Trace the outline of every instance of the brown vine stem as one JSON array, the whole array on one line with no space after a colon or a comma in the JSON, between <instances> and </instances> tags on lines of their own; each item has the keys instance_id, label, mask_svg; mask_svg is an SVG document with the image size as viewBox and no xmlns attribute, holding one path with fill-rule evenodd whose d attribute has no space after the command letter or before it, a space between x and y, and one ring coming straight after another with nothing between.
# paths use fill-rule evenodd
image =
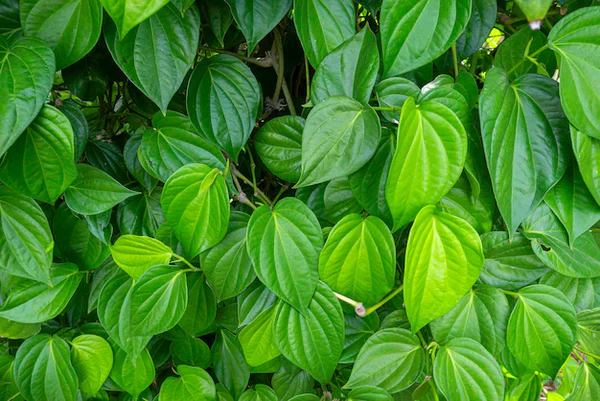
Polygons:
<instances>
[{"instance_id":1,"label":"brown vine stem","mask_svg":"<svg viewBox=\"0 0 600 401\"><path fill-rule=\"evenodd\" d=\"M255 195L259 196L264 202L270 206L272 205L272 201L270 199L263 191L259 189L255 183L254 183L244 175L232 164L231 167L232 176L234 180L234 185L238 178L247 184L253 187ZM241 196L243 193L240 186L238 190ZM246 202L242 202L240 199L240 202L244 203ZM254 206L255 210L257 208ZM238 183L239 185L239 180Z\"/></svg>"},{"instance_id":2,"label":"brown vine stem","mask_svg":"<svg viewBox=\"0 0 600 401\"><path fill-rule=\"evenodd\" d=\"M246 196L246 195L242 189L238 179L235 174L232 173L232 178L237 191L238 191L238 195L236 196L236 200L241 203L245 204L255 210L257 209L257 206L252 203ZM230 166L233 172L235 169L235 167L231 161Z\"/></svg>"},{"instance_id":3,"label":"brown vine stem","mask_svg":"<svg viewBox=\"0 0 600 401\"><path fill-rule=\"evenodd\" d=\"M212 48L200 45L198 48L204 51L222 54L225 54L233 56L243 61L257 65L266 68L273 67L274 65L273 59L268 57L264 58L255 58L243 56L239 54L225 50Z\"/></svg>"},{"instance_id":4,"label":"brown vine stem","mask_svg":"<svg viewBox=\"0 0 600 401\"><path fill-rule=\"evenodd\" d=\"M275 43L278 57L273 59L273 66L278 76L278 80L281 79L282 83L281 87L285 97L287 105L292 115L297 115L291 94L288 86L284 76L284 55L283 46L282 42L281 37L277 28L275 28ZM278 99L273 99L274 103Z\"/></svg>"}]
</instances>

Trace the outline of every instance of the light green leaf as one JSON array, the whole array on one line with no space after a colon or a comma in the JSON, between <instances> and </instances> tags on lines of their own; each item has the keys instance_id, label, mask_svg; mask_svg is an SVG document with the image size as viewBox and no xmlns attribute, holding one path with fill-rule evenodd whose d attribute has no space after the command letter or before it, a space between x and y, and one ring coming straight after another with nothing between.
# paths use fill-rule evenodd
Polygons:
<instances>
[{"instance_id":1,"label":"light green leaf","mask_svg":"<svg viewBox=\"0 0 600 401\"><path fill-rule=\"evenodd\" d=\"M89 335L85 334L77 337L71 342L71 359L75 370L79 379L79 388L86 393L96 396L102 385L108 377L113 365L113 352L108 342L101 337L94 335Z\"/></svg>"},{"instance_id":2,"label":"light green leaf","mask_svg":"<svg viewBox=\"0 0 600 401\"><path fill-rule=\"evenodd\" d=\"M396 268L396 253L394 240L390 231L382 220L374 216L370 216L366 218L358 214L349 214L336 224L330 233L319 258L319 277L334 291L363 303L367 307L375 304L391 291L394 285Z\"/></svg>"},{"instance_id":3,"label":"light green leaf","mask_svg":"<svg viewBox=\"0 0 600 401\"><path fill-rule=\"evenodd\" d=\"M547 75L553 74L556 69L556 59L553 52L549 49L543 50L542 48L547 45L547 39L545 34L541 30L520 29L501 43L497 50L494 62L495 66L511 72L509 75L512 80L528 73L541 73ZM536 64L525 57L533 52L540 52L535 58ZM545 69L540 71L540 65Z\"/></svg>"},{"instance_id":4,"label":"light green leaf","mask_svg":"<svg viewBox=\"0 0 600 401\"><path fill-rule=\"evenodd\" d=\"M250 323L264 310L275 304L279 298L258 280L255 280L247 289L238 296L238 326L244 326Z\"/></svg>"},{"instance_id":5,"label":"light green leaf","mask_svg":"<svg viewBox=\"0 0 600 401\"><path fill-rule=\"evenodd\" d=\"M262 384L257 384L252 388L244 392L239 399L239 401L277 401L278 398L274 390L267 386Z\"/></svg>"},{"instance_id":6,"label":"light green leaf","mask_svg":"<svg viewBox=\"0 0 600 401\"><path fill-rule=\"evenodd\" d=\"M144 272L154 265L168 264L175 253L170 248L161 242L153 238L133 235L121 235L110 249L114 262L136 280L140 278Z\"/></svg>"},{"instance_id":7,"label":"light green leaf","mask_svg":"<svg viewBox=\"0 0 600 401\"><path fill-rule=\"evenodd\" d=\"M113 367L110 374L110 378L122 389L133 396L134 400L138 398L139 394L146 389L152 384L156 373L153 361L148 350L144 348L139 356L133 357L117 347L113 349L114 353L114 360Z\"/></svg>"},{"instance_id":8,"label":"light green leaf","mask_svg":"<svg viewBox=\"0 0 600 401\"><path fill-rule=\"evenodd\" d=\"M528 374L519 378L510 385L507 389L507 401L538 401L542 390L542 383L539 376L535 374Z\"/></svg>"},{"instance_id":9,"label":"light green leaf","mask_svg":"<svg viewBox=\"0 0 600 401\"><path fill-rule=\"evenodd\" d=\"M348 395L348 401L394 401L394 399L388 392L381 388L373 386L363 386L353 389Z\"/></svg>"},{"instance_id":10,"label":"light green leaf","mask_svg":"<svg viewBox=\"0 0 600 401\"><path fill-rule=\"evenodd\" d=\"M319 281L315 292L308 306L308 310L303 314L286 302L279 302L274 320L274 333L277 346L285 357L299 367L305 370L317 380L323 384L330 381L342 352L344 343L344 319L341 307L333 292L323 283Z\"/></svg>"},{"instance_id":11,"label":"light green leaf","mask_svg":"<svg viewBox=\"0 0 600 401\"><path fill-rule=\"evenodd\" d=\"M596 307L597 308L582 311L577 314L577 340L584 351L595 358L600 358L600 308Z\"/></svg>"},{"instance_id":12,"label":"light green leaf","mask_svg":"<svg viewBox=\"0 0 600 401\"><path fill-rule=\"evenodd\" d=\"M167 0L100 0L104 8L116 25L121 39L127 35L130 30L154 14L170 2Z\"/></svg>"},{"instance_id":13,"label":"light green leaf","mask_svg":"<svg viewBox=\"0 0 600 401\"><path fill-rule=\"evenodd\" d=\"M424 368L426 356L418 338L408 330L397 328L391 328L379 331L369 338L359 353L356 362L353 367L351 375L345 388L356 388L362 386L378 386L392 393L400 392L412 385L417 379Z\"/></svg>"},{"instance_id":14,"label":"light green leaf","mask_svg":"<svg viewBox=\"0 0 600 401\"><path fill-rule=\"evenodd\" d=\"M0 336L9 339L25 339L33 336L39 333L41 329L41 324L37 323L33 324L22 323L14 322L10 320L4 318L0 318Z\"/></svg>"},{"instance_id":15,"label":"light green leaf","mask_svg":"<svg viewBox=\"0 0 600 401\"><path fill-rule=\"evenodd\" d=\"M342 177L340 178L335 178L327 183L323 194L324 216L330 222L336 223L346 216L362 212L362 207L355 197L350 185L348 177Z\"/></svg>"},{"instance_id":16,"label":"light green leaf","mask_svg":"<svg viewBox=\"0 0 600 401\"><path fill-rule=\"evenodd\" d=\"M191 273L187 279L188 285L188 302L186 310L179 323L180 327L187 333L192 336L198 335L211 326L216 317L217 302L212 289L206 282L203 274L199 273Z\"/></svg>"},{"instance_id":17,"label":"light green leaf","mask_svg":"<svg viewBox=\"0 0 600 401\"><path fill-rule=\"evenodd\" d=\"M256 367L265 363L275 358L281 354L275 343L273 336L273 324L275 313L275 306L271 306L270 308L265 310L247 326L242 329L238 336L244 355L248 365Z\"/></svg>"},{"instance_id":18,"label":"light green leaf","mask_svg":"<svg viewBox=\"0 0 600 401\"><path fill-rule=\"evenodd\" d=\"M420 89L414 82L406 78L400 77L390 77L380 81L376 87L376 93L378 102L381 107L389 107L401 109L407 98L411 97L416 101L421 94ZM400 111L390 111L386 110L382 112L382 116L389 121L398 124L400 117Z\"/></svg>"},{"instance_id":19,"label":"light green leaf","mask_svg":"<svg viewBox=\"0 0 600 401\"><path fill-rule=\"evenodd\" d=\"M258 278L275 294L301 311L306 311L318 283L318 255L323 245L323 235L317 219L307 206L296 198L285 198L277 203L272 211L267 205L262 206L253 213L250 219L247 232L247 248Z\"/></svg>"},{"instance_id":20,"label":"light green leaf","mask_svg":"<svg viewBox=\"0 0 600 401\"><path fill-rule=\"evenodd\" d=\"M592 400L596 395L600 393L600 370L596 367L586 362L584 362L578 369L574 379L573 390L565 400L566 401L577 401Z\"/></svg>"},{"instance_id":21,"label":"light green leaf","mask_svg":"<svg viewBox=\"0 0 600 401\"><path fill-rule=\"evenodd\" d=\"M273 376L271 382L272 386L280 400L293 399L294 396L307 392L310 392L314 386L314 379L306 372L282 357L282 366Z\"/></svg>"},{"instance_id":22,"label":"light green leaf","mask_svg":"<svg viewBox=\"0 0 600 401\"><path fill-rule=\"evenodd\" d=\"M576 278L565 276L552 270L551 270L539 279L538 283L556 288L566 295L575 308L577 312L593 308L594 306L596 294L596 288L600 289L600 278Z\"/></svg>"},{"instance_id":23,"label":"light green leaf","mask_svg":"<svg viewBox=\"0 0 600 401\"><path fill-rule=\"evenodd\" d=\"M177 378L170 376L162 383L159 396L161 401L179 401L183 400L196 401L216 401L216 391L214 382L211 376L201 368L189 366L181 365L177 367L177 373L181 376Z\"/></svg>"},{"instance_id":24,"label":"light green leaf","mask_svg":"<svg viewBox=\"0 0 600 401\"><path fill-rule=\"evenodd\" d=\"M427 206L421 210L412 227L409 235L406 253L404 283L404 303L414 333L433 320L445 314L455 307L471 288L481 272L484 261L482 245L476 231L465 221L457 217L437 210L432 206Z\"/></svg>"},{"instance_id":25,"label":"light green leaf","mask_svg":"<svg viewBox=\"0 0 600 401\"><path fill-rule=\"evenodd\" d=\"M600 176L594 172L600 170L600 140L591 137L579 131L571 125L571 140L574 153L583 180L594 199L600 204Z\"/></svg>"},{"instance_id":26,"label":"light green leaf","mask_svg":"<svg viewBox=\"0 0 600 401\"><path fill-rule=\"evenodd\" d=\"M212 347L213 363L215 373L220 383L223 384L232 395L234 399L238 399L247 387L250 376L249 368L244 358L243 352L237 338L230 332L226 330L220 330Z\"/></svg>"},{"instance_id":27,"label":"light green leaf","mask_svg":"<svg viewBox=\"0 0 600 401\"><path fill-rule=\"evenodd\" d=\"M375 152L381 136L381 128L379 118L374 110L368 105L364 105L353 99L340 96L333 96L326 99L314 107L307 119L302 138L302 171L300 179L296 187L302 187L320 183L336 178L344 177L357 171L367 163Z\"/></svg>"}]
</instances>

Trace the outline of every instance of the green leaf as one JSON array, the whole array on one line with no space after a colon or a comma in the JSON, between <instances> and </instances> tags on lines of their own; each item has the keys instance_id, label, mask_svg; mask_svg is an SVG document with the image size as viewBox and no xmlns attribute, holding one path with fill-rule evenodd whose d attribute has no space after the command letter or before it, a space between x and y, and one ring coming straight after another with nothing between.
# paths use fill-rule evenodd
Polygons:
<instances>
[{"instance_id":1,"label":"green leaf","mask_svg":"<svg viewBox=\"0 0 600 401\"><path fill-rule=\"evenodd\" d=\"M53 204L77 176L77 172L73 158L73 131L69 120L57 109L49 105L45 105L35 119L13 145L3 159L0 165L0 179L3 183L22 194L47 203Z\"/></svg>"},{"instance_id":2,"label":"green leaf","mask_svg":"<svg viewBox=\"0 0 600 401\"><path fill-rule=\"evenodd\" d=\"M301 311L306 312L318 282L318 255L323 245L323 235L317 219L307 206L296 198L285 198L277 203L272 211L267 205L262 206L253 213L250 219L247 232L247 248L257 276L272 292Z\"/></svg>"},{"instance_id":3,"label":"green leaf","mask_svg":"<svg viewBox=\"0 0 600 401\"><path fill-rule=\"evenodd\" d=\"M191 258L220 242L226 234L229 217L229 200L226 184L222 174L218 169L202 164L189 164L176 171L166 182L161 199L161 203L166 220L179 240L187 257Z\"/></svg>"},{"instance_id":4,"label":"green leaf","mask_svg":"<svg viewBox=\"0 0 600 401\"><path fill-rule=\"evenodd\" d=\"M133 83L165 113L172 98L181 85L195 58L199 39L200 25L200 15L197 7L193 4L183 16L174 4L167 4L132 30L129 34L124 35L117 21L117 26L111 22L107 24L104 32L107 46L115 62Z\"/></svg>"},{"instance_id":5,"label":"green leaf","mask_svg":"<svg viewBox=\"0 0 600 401\"><path fill-rule=\"evenodd\" d=\"M376 93L378 102L381 107L389 107L401 109L407 98L411 97L416 101L419 97L421 92L418 86L412 81L406 78L400 77L390 77L380 81L376 87ZM400 112L396 111L390 111L386 110L382 112L383 117L389 121L399 124Z\"/></svg>"},{"instance_id":6,"label":"green leaf","mask_svg":"<svg viewBox=\"0 0 600 401\"><path fill-rule=\"evenodd\" d=\"M392 393L400 392L412 385L417 379L424 368L426 356L418 338L407 330L398 328L392 328L379 331L369 338L359 353L345 388L356 388L362 386L378 386Z\"/></svg>"},{"instance_id":7,"label":"green leaf","mask_svg":"<svg viewBox=\"0 0 600 401\"><path fill-rule=\"evenodd\" d=\"M300 394L289 399L289 401L319 401L320 399L317 395L313 394Z\"/></svg>"},{"instance_id":8,"label":"green leaf","mask_svg":"<svg viewBox=\"0 0 600 401\"><path fill-rule=\"evenodd\" d=\"M273 324L275 313L275 306L271 306L269 309L265 310L247 326L243 328L238 337L248 365L256 367L261 365L275 358L281 354L275 343L273 336Z\"/></svg>"},{"instance_id":9,"label":"green leaf","mask_svg":"<svg viewBox=\"0 0 600 401\"><path fill-rule=\"evenodd\" d=\"M164 218L160 203L160 198L162 189L156 188L151 194L145 193L131 197L122 202L118 207L116 216L118 228L122 234L127 234L152 237L156 236L158 229L164 222Z\"/></svg>"},{"instance_id":10,"label":"green leaf","mask_svg":"<svg viewBox=\"0 0 600 401\"><path fill-rule=\"evenodd\" d=\"M499 231L494 231L482 235L481 239L484 251L485 259L483 269L479 279L484 283L495 287L507 290L517 290L532 283L549 271L548 268L541 262L534 252L528 239L521 234L516 234L510 243L508 233Z\"/></svg>"},{"instance_id":11,"label":"green leaf","mask_svg":"<svg viewBox=\"0 0 600 401\"><path fill-rule=\"evenodd\" d=\"M127 168L137 181L139 181L148 191L152 191L156 186L158 180L147 172L142 165L138 153L140 146L141 146L143 134L141 132L137 132L129 138L125 144L123 152L124 161Z\"/></svg>"},{"instance_id":12,"label":"green leaf","mask_svg":"<svg viewBox=\"0 0 600 401\"><path fill-rule=\"evenodd\" d=\"M383 65L383 73L385 77L396 76L418 68L434 60L443 54L459 37L469 22L471 11L471 0L458 0L440 1L418 0L410 2L398 2L394 0L384 0L382 5L380 18Z\"/></svg>"},{"instance_id":13,"label":"green leaf","mask_svg":"<svg viewBox=\"0 0 600 401\"><path fill-rule=\"evenodd\" d=\"M370 100L372 91L377 79L379 70L379 55L376 38L370 28L366 26L357 34L345 42L326 56L315 71L311 85L311 103L317 104L328 97L333 96L343 96L354 99L364 104L368 104Z\"/></svg>"},{"instance_id":14,"label":"green leaf","mask_svg":"<svg viewBox=\"0 0 600 401\"><path fill-rule=\"evenodd\" d=\"M457 54L459 58L463 59L472 55L480 49L490 34L496 21L497 13L497 2L494 0L472 0L472 9L470 18L464 30L458 39L456 40Z\"/></svg>"},{"instance_id":15,"label":"green leaf","mask_svg":"<svg viewBox=\"0 0 600 401\"><path fill-rule=\"evenodd\" d=\"M595 111L600 107L600 80L598 72L600 68L600 60L590 55L596 55L600 48L600 9L592 8L585 8L571 13L556 24L549 33L548 42L550 49L554 51L559 61L560 96L563 109L570 122L579 130L593 137L600 138L600 118Z\"/></svg>"},{"instance_id":16,"label":"green leaf","mask_svg":"<svg viewBox=\"0 0 600 401\"><path fill-rule=\"evenodd\" d=\"M42 325L38 323L32 324L14 322L8 319L0 318L0 336L9 339L25 339L33 336L39 333Z\"/></svg>"},{"instance_id":17,"label":"green leaf","mask_svg":"<svg viewBox=\"0 0 600 401\"><path fill-rule=\"evenodd\" d=\"M188 334L192 336L197 336L212 325L215 320L216 316L217 303L213 292L211 288L206 282L202 273L192 273L187 277L188 289L188 302L187 307L179 323L180 327Z\"/></svg>"},{"instance_id":18,"label":"green leaf","mask_svg":"<svg viewBox=\"0 0 600 401\"><path fill-rule=\"evenodd\" d=\"M314 379L306 372L285 359L282 357L282 366L273 376L271 382L272 386L280 400L291 399L295 396L312 390L314 385Z\"/></svg>"},{"instance_id":19,"label":"green leaf","mask_svg":"<svg viewBox=\"0 0 600 401\"><path fill-rule=\"evenodd\" d=\"M101 337L94 335L80 335L71 342L71 359L75 370L79 379L79 388L84 392L96 396L102 385L108 377L113 365L113 352L108 342Z\"/></svg>"},{"instance_id":20,"label":"green leaf","mask_svg":"<svg viewBox=\"0 0 600 401\"><path fill-rule=\"evenodd\" d=\"M598 278L574 278L565 276L552 270L551 270L539 279L538 283L556 288L566 295L575 308L577 312L593 308L596 294L595 293L595 287L599 286L600 282Z\"/></svg>"},{"instance_id":21,"label":"green leaf","mask_svg":"<svg viewBox=\"0 0 600 401\"><path fill-rule=\"evenodd\" d=\"M173 363L178 366L181 365L186 365L197 366L204 369L209 367L212 363L212 358L210 349L206 343L201 339L189 336L184 337L186 338L174 340L170 346L170 353L173 358Z\"/></svg>"},{"instance_id":22,"label":"green leaf","mask_svg":"<svg viewBox=\"0 0 600 401\"><path fill-rule=\"evenodd\" d=\"M220 330L212 347L213 364L215 373L220 383L223 384L232 395L234 399L238 399L247 387L250 376L250 372L238 340L233 334L225 330Z\"/></svg>"},{"instance_id":23,"label":"green leaf","mask_svg":"<svg viewBox=\"0 0 600 401\"><path fill-rule=\"evenodd\" d=\"M510 385L507 389L507 401L538 401L542 390L542 383L539 376L535 374L528 374L519 378Z\"/></svg>"},{"instance_id":24,"label":"green leaf","mask_svg":"<svg viewBox=\"0 0 600 401\"><path fill-rule=\"evenodd\" d=\"M364 317L355 316L344 314L345 324L345 339L343 352L341 357L339 363L354 363L360 350L365 343L379 328L379 317L376 313L372 313Z\"/></svg>"},{"instance_id":25,"label":"green leaf","mask_svg":"<svg viewBox=\"0 0 600 401\"><path fill-rule=\"evenodd\" d=\"M348 39L355 35L355 12L353 2L348 0L340 0L324 2L319 0L294 0L294 22L298 36L307 57L312 66L316 68L327 55Z\"/></svg>"},{"instance_id":26,"label":"green leaf","mask_svg":"<svg viewBox=\"0 0 600 401\"><path fill-rule=\"evenodd\" d=\"M243 292L256 278L250 257L247 251L246 240L246 235L248 223L250 216L244 213L233 211L230 216L228 228L228 232L220 243L200 255L200 263L207 280L215 294L217 301L220 301L234 297Z\"/></svg>"},{"instance_id":27,"label":"green leaf","mask_svg":"<svg viewBox=\"0 0 600 401\"><path fill-rule=\"evenodd\" d=\"M305 125L305 121L302 117L288 115L290 116L285 116L277 117L269 121L258 130L254 137L255 148L258 155L269 171L285 181L296 182L299 180L301 171L302 143L302 134Z\"/></svg>"},{"instance_id":28,"label":"green leaf","mask_svg":"<svg viewBox=\"0 0 600 401\"><path fill-rule=\"evenodd\" d=\"M216 391L214 382L211 376L201 368L189 366L181 365L177 367L177 372L180 376L179 378L169 377L162 383L159 396L161 401L178 401L182 400L197 401L216 401Z\"/></svg>"},{"instance_id":29,"label":"green leaf","mask_svg":"<svg viewBox=\"0 0 600 401\"><path fill-rule=\"evenodd\" d=\"M113 227L110 221L112 216L112 210L107 210L107 211L94 215L88 215L84 217L88 225L88 228L91 234L102 242L103 244L108 245L110 244L113 232Z\"/></svg>"},{"instance_id":30,"label":"green leaf","mask_svg":"<svg viewBox=\"0 0 600 401\"><path fill-rule=\"evenodd\" d=\"M444 396L450 401L466 400L475 401L502 400L504 396L504 379L501 368L484 346L469 338L457 338L452 340L445 346L441 347L434 361L433 368L433 374L435 378L435 382Z\"/></svg>"},{"instance_id":31,"label":"green leaf","mask_svg":"<svg viewBox=\"0 0 600 401\"><path fill-rule=\"evenodd\" d=\"M106 173L121 183L125 183L129 182L129 178L122 150L117 144L108 138L105 138L100 131L89 140L85 149L85 156L89 164Z\"/></svg>"},{"instance_id":32,"label":"green leaf","mask_svg":"<svg viewBox=\"0 0 600 401\"><path fill-rule=\"evenodd\" d=\"M262 384L257 384L253 388L249 389L243 393L239 399L239 401L277 401L278 398L274 390L267 386Z\"/></svg>"},{"instance_id":33,"label":"green leaf","mask_svg":"<svg viewBox=\"0 0 600 401\"><path fill-rule=\"evenodd\" d=\"M305 370L319 382L325 384L331 379L343 349L344 341L344 321L342 309L333 292L323 283L319 281L315 292L308 306L308 310L303 314L286 302L279 302L274 320L274 333L277 346L285 357L299 367Z\"/></svg>"},{"instance_id":34,"label":"green leaf","mask_svg":"<svg viewBox=\"0 0 600 401\"><path fill-rule=\"evenodd\" d=\"M431 322L431 329L434 339L441 344L445 344L456 338L470 338L481 344L493 355L499 355L505 345L506 327L510 312L509 305L504 295L496 288L485 285L479 285L474 287L452 310L443 316Z\"/></svg>"},{"instance_id":35,"label":"green leaf","mask_svg":"<svg viewBox=\"0 0 600 401\"><path fill-rule=\"evenodd\" d=\"M219 55L201 61L193 71L189 81L186 103L188 113L193 124L206 139L227 153L236 163L239 153L246 143L255 124L261 101L261 91L258 83L251 70L241 60L229 55Z\"/></svg>"},{"instance_id":36,"label":"green leaf","mask_svg":"<svg viewBox=\"0 0 600 401\"><path fill-rule=\"evenodd\" d=\"M62 312L75 292L82 278L82 276L75 265L68 263L56 264L50 270L50 277L52 286L42 282L36 282L28 280L21 280L12 290L0 309L0 317L22 323L41 323L54 318Z\"/></svg>"},{"instance_id":37,"label":"green leaf","mask_svg":"<svg viewBox=\"0 0 600 401\"><path fill-rule=\"evenodd\" d=\"M581 348L588 354L596 358L600 357L600 341L598 340L600 337L600 307L588 310L583 310L577 314L577 340Z\"/></svg>"},{"instance_id":38,"label":"green leaf","mask_svg":"<svg viewBox=\"0 0 600 401\"><path fill-rule=\"evenodd\" d=\"M484 261L482 245L476 231L465 221L452 215L437 210L432 206L426 206L418 215L410 232L406 252L404 283L404 303L414 333L433 320L445 314L455 307L471 288L481 272Z\"/></svg>"},{"instance_id":39,"label":"green leaf","mask_svg":"<svg viewBox=\"0 0 600 401\"><path fill-rule=\"evenodd\" d=\"M25 399L34 401L53 400L75 401L77 397L78 381L75 369L71 363L69 347L66 341L57 336L52 337L47 334L40 334L25 341L17 350L14 367L14 377L19 390Z\"/></svg>"},{"instance_id":40,"label":"green leaf","mask_svg":"<svg viewBox=\"0 0 600 401\"><path fill-rule=\"evenodd\" d=\"M170 2L167 0L100 0L104 8L116 25L119 33L120 38L125 37L131 29L143 22Z\"/></svg>"},{"instance_id":41,"label":"green leaf","mask_svg":"<svg viewBox=\"0 0 600 401\"><path fill-rule=\"evenodd\" d=\"M78 61L91 51L99 39L102 26L103 14L102 6L99 0L44 0L40 1L32 0L22 0L20 4L20 18L24 35L37 37L45 41L54 51L56 58L56 69L61 70Z\"/></svg>"},{"instance_id":42,"label":"green leaf","mask_svg":"<svg viewBox=\"0 0 600 401\"><path fill-rule=\"evenodd\" d=\"M403 104L398 133L396 151L391 162L386 185L386 199L394 219L394 227L392 231L396 231L412 221L423 206L435 204L450 190L461 174L466 156L467 146L467 137L462 124L454 112L440 103L433 101L424 102L417 107L413 99L408 98ZM427 166L427 168L415 168L415 166Z\"/></svg>"},{"instance_id":43,"label":"green leaf","mask_svg":"<svg viewBox=\"0 0 600 401\"><path fill-rule=\"evenodd\" d=\"M149 352L145 348L138 357L133 357L119 348L114 349L114 360L113 367L110 374L110 378L123 390L130 394L135 401L141 392L149 387L152 383L156 374L154 364Z\"/></svg>"},{"instance_id":44,"label":"green leaf","mask_svg":"<svg viewBox=\"0 0 600 401\"><path fill-rule=\"evenodd\" d=\"M255 280L247 289L238 296L238 326L244 326L250 323L264 310L275 304L278 298L265 286L258 280Z\"/></svg>"},{"instance_id":45,"label":"green leaf","mask_svg":"<svg viewBox=\"0 0 600 401\"><path fill-rule=\"evenodd\" d=\"M350 185L348 177L340 177L332 180L328 182L323 193L324 213L324 217L331 222L336 223L346 216L362 212L362 207L355 197Z\"/></svg>"},{"instance_id":46,"label":"green leaf","mask_svg":"<svg viewBox=\"0 0 600 401\"><path fill-rule=\"evenodd\" d=\"M548 49L544 50L542 48L547 45L547 38L541 30L520 29L501 43L497 50L496 56L494 60L494 65L508 71L512 71L509 75L512 80L528 73L543 73L547 75L553 74L556 69L556 60L552 51ZM539 55L535 57L536 63L526 58L528 55L540 51ZM545 67L545 71L540 71L539 65Z\"/></svg>"},{"instance_id":47,"label":"green leaf","mask_svg":"<svg viewBox=\"0 0 600 401\"><path fill-rule=\"evenodd\" d=\"M167 265L159 265L152 267L145 271L135 283L131 291L131 333L136 336L146 336L159 334L173 328L181 319L187 307L188 297L186 274L180 268Z\"/></svg>"},{"instance_id":48,"label":"green leaf","mask_svg":"<svg viewBox=\"0 0 600 401\"><path fill-rule=\"evenodd\" d=\"M12 190L5 186L0 186L0 272L48 283L50 282L50 267L52 262L54 242L46 216L35 201Z\"/></svg>"},{"instance_id":49,"label":"green leaf","mask_svg":"<svg viewBox=\"0 0 600 401\"><path fill-rule=\"evenodd\" d=\"M574 379L573 390L565 400L568 401L580 401L592 399L600 392L600 370L596 367L586 362L584 362L578 369Z\"/></svg>"},{"instance_id":50,"label":"green leaf","mask_svg":"<svg viewBox=\"0 0 600 401\"><path fill-rule=\"evenodd\" d=\"M507 335L507 345L512 354L521 362L531 369L545 373L554 377L569 355L575 343L577 331L577 321L575 309L565 295L557 289L543 285L532 285L519 291L517 303L511 314L508 324Z\"/></svg>"},{"instance_id":51,"label":"green leaf","mask_svg":"<svg viewBox=\"0 0 600 401\"><path fill-rule=\"evenodd\" d=\"M22 398L18 398L19 391L14 380L14 359L13 355L3 354L0 357L0 395L1 399L22 401Z\"/></svg>"},{"instance_id":52,"label":"green leaf","mask_svg":"<svg viewBox=\"0 0 600 401\"><path fill-rule=\"evenodd\" d=\"M362 386L352 390L348 395L348 401L393 401L394 399L388 392L378 387L372 386Z\"/></svg>"},{"instance_id":53,"label":"green leaf","mask_svg":"<svg viewBox=\"0 0 600 401\"><path fill-rule=\"evenodd\" d=\"M133 278L137 280L152 266L164 264L168 264L174 254L170 248L161 242L153 238L131 235L121 235L110 249L114 262L125 271Z\"/></svg>"},{"instance_id":54,"label":"green leaf","mask_svg":"<svg viewBox=\"0 0 600 401\"><path fill-rule=\"evenodd\" d=\"M600 168L600 141L581 132L571 126L571 140L574 153L581 175L585 184L596 202L600 204L600 178L593 172Z\"/></svg>"},{"instance_id":55,"label":"green leaf","mask_svg":"<svg viewBox=\"0 0 600 401\"><path fill-rule=\"evenodd\" d=\"M0 156L2 156L34 119L42 107L52 87L54 81L55 65L54 53L43 40L30 37L20 37L10 44L4 37L0 35L0 99L4 99L0 104Z\"/></svg>"},{"instance_id":56,"label":"green leaf","mask_svg":"<svg viewBox=\"0 0 600 401\"><path fill-rule=\"evenodd\" d=\"M349 214L336 224L330 233L319 257L319 277L334 291L363 303L366 306L371 306L379 301L392 290L395 281L396 263L396 251L393 237L389 229L382 220L374 216L370 216L366 218L358 214Z\"/></svg>"},{"instance_id":57,"label":"green leaf","mask_svg":"<svg viewBox=\"0 0 600 401\"><path fill-rule=\"evenodd\" d=\"M204 15L208 21L210 28L221 48L225 48L224 38L229 28L233 21L233 17L229 5L223 0L201 0L199 4L201 8L201 15Z\"/></svg>"},{"instance_id":58,"label":"green leaf","mask_svg":"<svg viewBox=\"0 0 600 401\"><path fill-rule=\"evenodd\" d=\"M486 83L482 91L479 111L481 122L484 147L493 188L500 212L506 224L511 238L524 217L539 204L546 192L557 183L566 170L569 156L568 146L567 123L562 112L557 83L549 78L531 74L519 77L511 84L505 71L498 68L494 68L486 74Z\"/></svg>"},{"instance_id":59,"label":"green leaf","mask_svg":"<svg viewBox=\"0 0 600 401\"><path fill-rule=\"evenodd\" d=\"M77 164L78 175L65 192L65 200L70 209L77 213L85 215L92 215L100 213L110 209L126 199L139 193L128 189L121 185L114 179L104 172L96 168L86 164Z\"/></svg>"},{"instance_id":60,"label":"green leaf","mask_svg":"<svg viewBox=\"0 0 600 401\"><path fill-rule=\"evenodd\" d=\"M68 119L72 128L73 134L74 156L74 160L77 161L81 158L89 138L89 125L83 112L73 100L65 100L59 109Z\"/></svg>"},{"instance_id":61,"label":"green leaf","mask_svg":"<svg viewBox=\"0 0 600 401\"><path fill-rule=\"evenodd\" d=\"M292 0L226 0L231 9L233 16L240 27L247 41L248 51L251 55L256 46L267 34L273 30L286 15L289 11L292 5Z\"/></svg>"},{"instance_id":62,"label":"green leaf","mask_svg":"<svg viewBox=\"0 0 600 401\"><path fill-rule=\"evenodd\" d=\"M376 112L368 105L364 105L353 99L340 96L333 96L326 99L314 107L307 119L302 138L302 171L300 179L296 187L302 187L319 183L346 176L357 171L367 163L374 154L381 136L380 122Z\"/></svg>"}]
</instances>

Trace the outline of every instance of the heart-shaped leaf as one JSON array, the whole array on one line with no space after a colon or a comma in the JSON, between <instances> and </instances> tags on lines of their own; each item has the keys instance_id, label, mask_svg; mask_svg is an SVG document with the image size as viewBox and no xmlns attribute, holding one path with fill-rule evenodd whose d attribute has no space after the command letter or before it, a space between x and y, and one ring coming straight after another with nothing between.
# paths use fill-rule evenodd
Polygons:
<instances>
[{"instance_id":1,"label":"heart-shaped leaf","mask_svg":"<svg viewBox=\"0 0 600 401\"><path fill-rule=\"evenodd\" d=\"M100 0L104 8L116 25L120 38L124 38L130 30L154 14L170 2L167 0Z\"/></svg>"}]
</instances>

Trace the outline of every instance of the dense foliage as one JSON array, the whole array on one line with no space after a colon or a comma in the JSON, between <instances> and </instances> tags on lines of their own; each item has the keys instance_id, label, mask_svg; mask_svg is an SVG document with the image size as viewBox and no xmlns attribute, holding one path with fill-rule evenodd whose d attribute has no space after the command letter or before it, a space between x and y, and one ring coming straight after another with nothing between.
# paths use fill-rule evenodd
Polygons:
<instances>
[{"instance_id":1,"label":"dense foliage","mask_svg":"<svg viewBox=\"0 0 600 401\"><path fill-rule=\"evenodd\" d=\"M596 0L24 0L0 0L0 400L38 401L245 401L418 400L476 401L599 400L600 386L600 1Z\"/></svg>"}]
</instances>

